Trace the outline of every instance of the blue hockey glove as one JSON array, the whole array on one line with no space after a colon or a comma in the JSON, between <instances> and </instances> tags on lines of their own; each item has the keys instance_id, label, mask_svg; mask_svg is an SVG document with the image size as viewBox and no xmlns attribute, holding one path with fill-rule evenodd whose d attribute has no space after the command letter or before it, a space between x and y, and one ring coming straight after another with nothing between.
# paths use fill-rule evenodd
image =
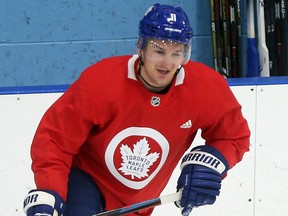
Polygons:
<instances>
[{"instance_id":1,"label":"blue hockey glove","mask_svg":"<svg viewBox=\"0 0 288 216\"><path fill-rule=\"evenodd\" d=\"M203 145L193 148L189 153L185 155L182 161L181 166L182 171L177 183L177 191L183 188L182 196L180 202L177 202L176 205L183 208L182 213L183 216L188 216L194 207L200 207L198 206L213 204L220 192L221 187L222 177L227 172L229 168L229 164L221 153L212 147Z\"/></svg>"},{"instance_id":2,"label":"blue hockey glove","mask_svg":"<svg viewBox=\"0 0 288 216\"><path fill-rule=\"evenodd\" d=\"M62 216L64 211L64 202L62 198L55 192L46 190L31 190L25 198L24 203L24 211L27 216Z\"/></svg>"}]
</instances>

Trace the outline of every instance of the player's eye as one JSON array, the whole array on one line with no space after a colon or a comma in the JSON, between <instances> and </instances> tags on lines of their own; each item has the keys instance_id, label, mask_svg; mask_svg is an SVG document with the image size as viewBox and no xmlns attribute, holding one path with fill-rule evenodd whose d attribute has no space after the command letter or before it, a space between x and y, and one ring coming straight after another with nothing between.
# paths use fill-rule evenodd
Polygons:
<instances>
[{"instance_id":1,"label":"player's eye","mask_svg":"<svg viewBox=\"0 0 288 216\"><path fill-rule=\"evenodd\" d=\"M156 50L154 51L158 54L163 55L165 54L164 51L160 50Z\"/></svg>"},{"instance_id":2,"label":"player's eye","mask_svg":"<svg viewBox=\"0 0 288 216\"><path fill-rule=\"evenodd\" d=\"M180 52L175 52L177 53L173 53L171 54L175 57L179 57L182 56Z\"/></svg>"}]
</instances>

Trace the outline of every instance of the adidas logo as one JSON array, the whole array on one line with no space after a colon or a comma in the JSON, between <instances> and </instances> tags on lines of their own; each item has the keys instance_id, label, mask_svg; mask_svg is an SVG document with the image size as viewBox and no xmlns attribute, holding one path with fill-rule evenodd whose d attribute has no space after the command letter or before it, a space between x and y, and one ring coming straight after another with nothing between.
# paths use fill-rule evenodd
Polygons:
<instances>
[{"instance_id":1,"label":"adidas logo","mask_svg":"<svg viewBox=\"0 0 288 216\"><path fill-rule=\"evenodd\" d=\"M192 122L193 121L189 120L188 121L181 125L180 128L191 128L192 126Z\"/></svg>"}]
</instances>

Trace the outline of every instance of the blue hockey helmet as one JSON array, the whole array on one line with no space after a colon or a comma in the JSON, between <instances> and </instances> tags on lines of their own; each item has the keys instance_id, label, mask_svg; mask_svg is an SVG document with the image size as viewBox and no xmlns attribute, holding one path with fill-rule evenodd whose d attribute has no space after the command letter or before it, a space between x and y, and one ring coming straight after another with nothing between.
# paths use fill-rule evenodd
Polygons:
<instances>
[{"instance_id":1,"label":"blue hockey helmet","mask_svg":"<svg viewBox=\"0 0 288 216\"><path fill-rule=\"evenodd\" d=\"M139 42L138 46L142 49L146 46L149 38L154 38L164 40L168 40L173 42L185 44L185 59L184 63L187 63L190 57L191 51L192 35L193 35L192 31L187 14L179 7L175 7L168 5L161 5L158 3L149 8L142 19L139 24Z\"/></svg>"}]
</instances>

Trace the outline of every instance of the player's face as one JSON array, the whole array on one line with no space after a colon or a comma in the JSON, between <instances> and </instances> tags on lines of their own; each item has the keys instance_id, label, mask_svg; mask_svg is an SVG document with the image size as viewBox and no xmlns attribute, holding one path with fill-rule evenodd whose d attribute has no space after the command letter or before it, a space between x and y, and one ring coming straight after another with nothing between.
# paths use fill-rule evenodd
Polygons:
<instances>
[{"instance_id":1,"label":"player's face","mask_svg":"<svg viewBox=\"0 0 288 216\"><path fill-rule=\"evenodd\" d=\"M185 48L183 44L168 41L158 40L154 40L149 40L149 41L145 49L141 51L142 58L144 65L142 68L141 73L142 77L150 84L156 87L160 87L169 85L173 78L178 67L183 63L184 59L184 48Z\"/></svg>"}]
</instances>

